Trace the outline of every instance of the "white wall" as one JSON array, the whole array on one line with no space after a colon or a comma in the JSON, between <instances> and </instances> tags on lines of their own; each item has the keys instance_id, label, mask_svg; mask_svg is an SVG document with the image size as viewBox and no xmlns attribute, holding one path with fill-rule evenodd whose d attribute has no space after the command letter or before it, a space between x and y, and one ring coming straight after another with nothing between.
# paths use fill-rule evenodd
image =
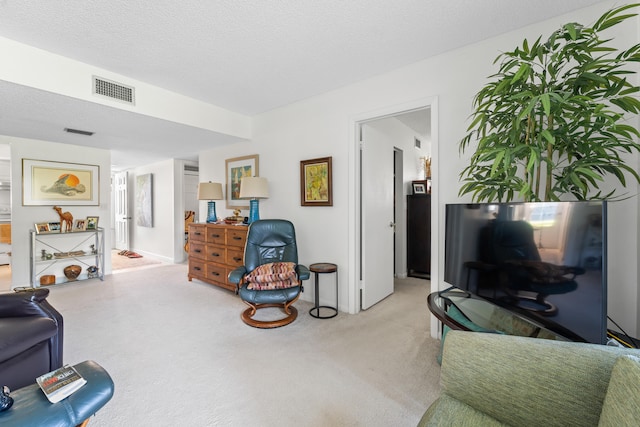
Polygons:
<instances>
[{"instance_id":1,"label":"white wall","mask_svg":"<svg viewBox=\"0 0 640 427\"><path fill-rule=\"evenodd\" d=\"M111 248L110 219L110 169L111 157L109 151L100 149L4 136L0 136L0 143L10 144L11 153L12 203L12 287L30 286L30 249L29 232L37 222L50 222L58 220L58 216L51 206L22 206L22 158L30 159L98 165L100 169L100 206L69 206L59 205L65 210L71 212L75 219L90 216L99 216L99 226L105 229L105 248ZM106 253L104 272L108 275L111 271L110 253Z\"/></svg>"},{"instance_id":2,"label":"white wall","mask_svg":"<svg viewBox=\"0 0 640 427\"><path fill-rule=\"evenodd\" d=\"M438 219L444 217L445 203L462 201L458 196L460 170L464 168L470 153L460 156L457 145L466 130L474 96L496 69L492 62L499 52L512 49L524 39L534 40L541 34L547 35L567 21L591 23L615 3L603 2L598 5L493 38L312 98L255 117L253 141L229 146L203 153L200 158L201 179L224 181L225 158L258 153L260 157L260 175L269 179L271 196L261 202L261 216L267 218L286 217L295 223L300 244L300 262L305 263L324 261L338 263L340 270L340 290L341 310L353 310L357 286L355 279L355 208L355 132L353 127L357 117L375 117L377 111L396 108L400 112L408 104L415 104L417 100L438 97L437 121L433 125L437 132L432 136L434 143L433 186L434 215L433 234L438 250L432 258L434 274L432 280L433 290L443 287L442 273L444 246L444 223ZM609 314L632 335L638 330L637 306L638 302L638 242L627 237L638 235L638 200L631 199L611 204L609 227ZM299 198L299 160L333 155L334 206L319 208L300 207ZM630 46L638 42L638 21L631 21L612 31L621 46ZM636 194L638 189L633 184L630 193Z\"/></svg>"},{"instance_id":3,"label":"white wall","mask_svg":"<svg viewBox=\"0 0 640 427\"><path fill-rule=\"evenodd\" d=\"M131 250L144 255L151 255L167 262L182 262L183 256L176 260L176 230L177 223L183 223L183 209L177 199L182 192L182 181L175 171L180 168L175 164L182 162L174 160L166 160L129 171L129 211L131 215L131 238L130 242ZM138 177L145 174L152 174L152 193L153 227L144 227L137 224L138 216L136 209L136 181Z\"/></svg>"}]
</instances>

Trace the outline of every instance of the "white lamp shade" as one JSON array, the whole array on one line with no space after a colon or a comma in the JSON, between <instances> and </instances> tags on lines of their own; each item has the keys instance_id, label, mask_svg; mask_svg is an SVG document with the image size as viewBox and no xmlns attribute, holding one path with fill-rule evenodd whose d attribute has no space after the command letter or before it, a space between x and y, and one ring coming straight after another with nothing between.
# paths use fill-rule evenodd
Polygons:
<instances>
[{"instance_id":1,"label":"white lamp shade","mask_svg":"<svg viewBox=\"0 0 640 427\"><path fill-rule=\"evenodd\" d=\"M222 184L210 182L204 183L198 183L198 192L197 196L198 200L222 200Z\"/></svg>"},{"instance_id":2,"label":"white lamp shade","mask_svg":"<svg viewBox=\"0 0 640 427\"><path fill-rule=\"evenodd\" d=\"M269 194L268 189L268 183L266 178L258 177L245 177L241 179L240 191L239 198L268 198Z\"/></svg>"}]
</instances>

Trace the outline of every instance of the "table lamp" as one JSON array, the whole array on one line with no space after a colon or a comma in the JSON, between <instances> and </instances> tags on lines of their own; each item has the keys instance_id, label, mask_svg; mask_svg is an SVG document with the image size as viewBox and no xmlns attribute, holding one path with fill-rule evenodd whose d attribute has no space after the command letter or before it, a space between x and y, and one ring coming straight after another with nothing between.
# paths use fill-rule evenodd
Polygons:
<instances>
[{"instance_id":1,"label":"table lamp","mask_svg":"<svg viewBox=\"0 0 640 427\"><path fill-rule=\"evenodd\" d=\"M266 178L256 177L245 177L241 179L240 191L239 198L250 198L250 207L249 224L259 219L259 203L258 199L263 198L268 198L268 184Z\"/></svg>"},{"instance_id":2,"label":"table lamp","mask_svg":"<svg viewBox=\"0 0 640 427\"><path fill-rule=\"evenodd\" d=\"M216 211L215 206L215 200L222 200L222 184L218 183L214 183L209 181L210 182L200 183L198 185L198 191L197 196L198 200L208 200L208 213L206 221L208 223L213 223L217 221Z\"/></svg>"}]
</instances>

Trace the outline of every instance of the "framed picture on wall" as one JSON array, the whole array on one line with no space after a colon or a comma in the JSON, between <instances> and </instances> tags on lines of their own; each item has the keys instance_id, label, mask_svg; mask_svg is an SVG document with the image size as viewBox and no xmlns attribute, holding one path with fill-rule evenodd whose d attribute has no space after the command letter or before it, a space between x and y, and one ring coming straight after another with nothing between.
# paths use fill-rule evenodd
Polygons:
<instances>
[{"instance_id":1,"label":"framed picture on wall","mask_svg":"<svg viewBox=\"0 0 640 427\"><path fill-rule=\"evenodd\" d=\"M135 200L136 222L137 226L153 228L153 174L148 173L136 177L135 188Z\"/></svg>"},{"instance_id":2,"label":"framed picture on wall","mask_svg":"<svg viewBox=\"0 0 640 427\"><path fill-rule=\"evenodd\" d=\"M228 159L226 161L226 205L227 209L249 209L249 199L240 199L240 185L242 177L255 177L259 176L259 157L258 154Z\"/></svg>"},{"instance_id":3,"label":"framed picture on wall","mask_svg":"<svg viewBox=\"0 0 640 427\"><path fill-rule=\"evenodd\" d=\"M332 157L324 157L315 159L305 160L300 162L301 198L301 206L332 206Z\"/></svg>"},{"instance_id":4,"label":"framed picture on wall","mask_svg":"<svg viewBox=\"0 0 640 427\"><path fill-rule=\"evenodd\" d=\"M28 206L67 205L75 206L84 205L99 205L99 166L83 164L27 159L23 159L22 165L23 185L23 205Z\"/></svg>"}]
</instances>

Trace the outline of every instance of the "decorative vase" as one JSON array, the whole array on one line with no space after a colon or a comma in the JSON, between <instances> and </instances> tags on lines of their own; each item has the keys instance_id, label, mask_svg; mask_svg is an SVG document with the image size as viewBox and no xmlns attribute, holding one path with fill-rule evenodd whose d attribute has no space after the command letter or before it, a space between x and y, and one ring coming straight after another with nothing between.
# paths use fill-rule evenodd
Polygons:
<instances>
[{"instance_id":1,"label":"decorative vase","mask_svg":"<svg viewBox=\"0 0 640 427\"><path fill-rule=\"evenodd\" d=\"M65 276L69 281L73 281L77 279L77 278L80 274L82 270L81 266L75 265L70 265L66 267L65 267L63 271Z\"/></svg>"},{"instance_id":2,"label":"decorative vase","mask_svg":"<svg viewBox=\"0 0 640 427\"><path fill-rule=\"evenodd\" d=\"M208 208L207 223L213 223L217 222L217 218L216 211L215 202L213 201L209 201L208 204Z\"/></svg>"}]
</instances>

